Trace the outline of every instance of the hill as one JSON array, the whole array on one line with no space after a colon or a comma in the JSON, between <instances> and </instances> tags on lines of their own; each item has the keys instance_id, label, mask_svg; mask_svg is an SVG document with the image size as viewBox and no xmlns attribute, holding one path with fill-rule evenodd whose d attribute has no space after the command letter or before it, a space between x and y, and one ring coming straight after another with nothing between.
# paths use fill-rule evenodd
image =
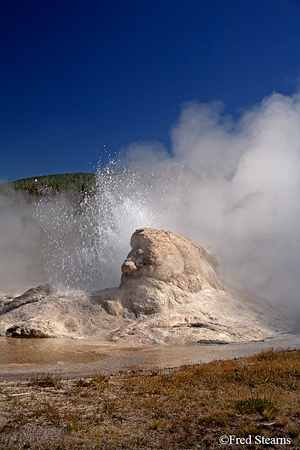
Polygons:
<instances>
[{"instance_id":1,"label":"hill","mask_svg":"<svg viewBox=\"0 0 300 450\"><path fill-rule=\"evenodd\" d=\"M84 194L93 189L96 184L96 177L94 173L84 173L80 172L78 173L53 174L20 179L11 183L13 187L16 191L21 191L31 196L48 195L52 195L63 192L72 193L80 193Z\"/></svg>"}]
</instances>

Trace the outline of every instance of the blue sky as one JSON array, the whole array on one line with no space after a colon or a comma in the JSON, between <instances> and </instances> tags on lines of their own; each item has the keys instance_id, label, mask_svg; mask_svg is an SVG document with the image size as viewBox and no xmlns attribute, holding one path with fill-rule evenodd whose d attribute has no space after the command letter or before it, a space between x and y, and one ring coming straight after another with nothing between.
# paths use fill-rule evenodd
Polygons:
<instances>
[{"instance_id":1,"label":"blue sky","mask_svg":"<svg viewBox=\"0 0 300 450\"><path fill-rule=\"evenodd\" d=\"M298 89L300 62L300 0L60 0L0 0L0 101L1 109L0 132L0 177L15 179L52 173L61 173L93 170L105 148L112 154L133 142L158 140L170 148L169 131L178 118L183 103L189 101L207 102L218 100L224 102L226 113L232 114L237 120L241 111L275 91L289 96Z\"/></svg>"}]
</instances>

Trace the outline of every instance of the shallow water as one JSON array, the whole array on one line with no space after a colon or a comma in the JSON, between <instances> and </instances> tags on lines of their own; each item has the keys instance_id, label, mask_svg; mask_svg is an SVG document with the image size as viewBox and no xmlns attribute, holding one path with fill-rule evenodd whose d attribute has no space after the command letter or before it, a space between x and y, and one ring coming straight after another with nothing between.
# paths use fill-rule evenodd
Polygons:
<instances>
[{"instance_id":1,"label":"shallow water","mask_svg":"<svg viewBox=\"0 0 300 450\"><path fill-rule=\"evenodd\" d=\"M119 345L104 343L95 339L69 339L65 338L45 339L28 339L0 338L0 377L7 379L30 377L50 373L59 377L72 377L90 375L98 372L111 373L129 370L149 370L159 368L169 368L221 359L231 359L254 354L269 348L300 348L300 334L283 334L278 337L262 341L239 344L213 345L165 346L123 347Z\"/></svg>"}]
</instances>

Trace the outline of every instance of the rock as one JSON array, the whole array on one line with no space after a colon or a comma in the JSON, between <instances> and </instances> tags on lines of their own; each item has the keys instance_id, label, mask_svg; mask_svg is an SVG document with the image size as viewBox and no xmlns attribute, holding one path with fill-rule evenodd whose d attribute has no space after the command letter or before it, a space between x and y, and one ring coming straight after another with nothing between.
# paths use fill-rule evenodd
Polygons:
<instances>
[{"instance_id":1,"label":"rock","mask_svg":"<svg viewBox=\"0 0 300 450\"><path fill-rule=\"evenodd\" d=\"M189 299L189 293L194 293L207 289L224 290L215 270L218 264L216 257L204 248L170 232L154 229L144 228L136 230L131 239L131 251L122 265L122 275L120 287L122 294L121 302L123 306L131 311L137 316L154 314L183 303Z\"/></svg>"},{"instance_id":2,"label":"rock","mask_svg":"<svg viewBox=\"0 0 300 450\"><path fill-rule=\"evenodd\" d=\"M15 325L7 329L6 334L7 337L29 338L46 338L51 337L50 335L43 331L39 329L30 328L24 325Z\"/></svg>"},{"instance_id":3,"label":"rock","mask_svg":"<svg viewBox=\"0 0 300 450\"><path fill-rule=\"evenodd\" d=\"M50 295L57 294L58 288L48 284L37 287L38 288L33 288L27 291L23 294L13 299L9 304L4 306L3 310L1 311L0 315L22 306L26 304L40 301L44 298Z\"/></svg>"},{"instance_id":4,"label":"rock","mask_svg":"<svg viewBox=\"0 0 300 450\"><path fill-rule=\"evenodd\" d=\"M214 269L217 267L217 260L214 255L202 247L193 243L187 239L178 236L170 232L160 230L144 228L135 231L131 239L131 245L132 249L122 266L121 288L125 286L127 281L134 278L150 278L172 284L188 292L196 292L209 287L216 289L222 289L222 285L219 281Z\"/></svg>"},{"instance_id":5,"label":"rock","mask_svg":"<svg viewBox=\"0 0 300 450\"><path fill-rule=\"evenodd\" d=\"M162 312L175 305L176 305L176 297L179 303L182 297L180 291L174 287L162 281L149 278L144 279L140 278L139 279L129 280L121 287L122 293L121 300L122 306L130 311L137 317L144 315L150 315Z\"/></svg>"},{"instance_id":6,"label":"rock","mask_svg":"<svg viewBox=\"0 0 300 450\"><path fill-rule=\"evenodd\" d=\"M96 337L103 340L128 345L155 344L219 344L238 342L257 341L291 329L291 322L278 313L265 301L244 291L224 280L218 269L218 263L214 254L205 248L171 232L147 228L141 228L134 232L131 239L131 250L122 266L121 282L119 287L92 292L69 291L49 285L44 285L27 291L8 303L4 301L0 310L0 335L12 337L47 337L51 336L84 337Z\"/></svg>"}]
</instances>

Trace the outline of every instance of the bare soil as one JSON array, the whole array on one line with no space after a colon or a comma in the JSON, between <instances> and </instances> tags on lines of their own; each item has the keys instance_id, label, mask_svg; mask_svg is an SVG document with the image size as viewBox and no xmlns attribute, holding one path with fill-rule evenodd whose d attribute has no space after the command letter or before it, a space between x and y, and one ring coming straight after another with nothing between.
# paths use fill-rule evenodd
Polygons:
<instances>
[{"instance_id":1,"label":"bare soil","mask_svg":"<svg viewBox=\"0 0 300 450\"><path fill-rule=\"evenodd\" d=\"M275 449L300 448L300 350L282 351L269 350L256 355L238 360L218 361L199 365L185 366L175 370L133 371L110 375L99 374L92 377L60 380L49 374L43 377L17 381L0 381L0 450L31 449L49 450L54 449L216 449L239 449L262 448Z\"/></svg>"}]
</instances>

